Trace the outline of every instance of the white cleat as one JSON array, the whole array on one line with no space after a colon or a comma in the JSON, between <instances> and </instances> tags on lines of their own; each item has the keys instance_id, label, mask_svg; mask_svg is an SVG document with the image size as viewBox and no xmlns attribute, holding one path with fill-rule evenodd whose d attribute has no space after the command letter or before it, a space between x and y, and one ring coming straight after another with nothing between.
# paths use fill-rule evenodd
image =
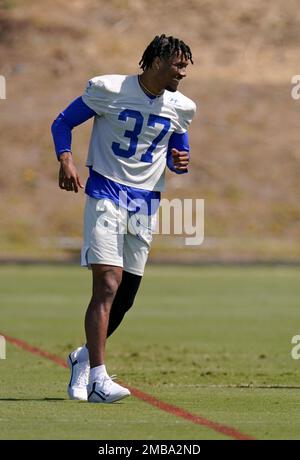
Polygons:
<instances>
[{"instance_id":1,"label":"white cleat","mask_svg":"<svg viewBox=\"0 0 300 460\"><path fill-rule=\"evenodd\" d=\"M88 397L87 388L89 377L90 366L88 361L84 362L78 363L77 358L78 354L82 347L79 347L68 356L67 360L67 364L70 369L71 373L70 381L67 389L68 393L70 399L75 400L82 400L87 401Z\"/></svg>"},{"instance_id":2,"label":"white cleat","mask_svg":"<svg viewBox=\"0 0 300 460\"><path fill-rule=\"evenodd\" d=\"M88 392L88 402L101 403L112 403L120 400L131 395L130 391L127 388L123 387L112 380L112 378L108 376L104 376L97 381L90 383L87 388Z\"/></svg>"}]
</instances>

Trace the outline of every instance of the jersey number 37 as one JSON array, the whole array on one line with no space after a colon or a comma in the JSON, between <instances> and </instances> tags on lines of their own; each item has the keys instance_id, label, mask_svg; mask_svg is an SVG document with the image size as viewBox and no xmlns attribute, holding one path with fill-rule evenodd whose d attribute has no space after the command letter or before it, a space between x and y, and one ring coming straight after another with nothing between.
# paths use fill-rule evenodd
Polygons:
<instances>
[{"instance_id":1,"label":"jersey number 37","mask_svg":"<svg viewBox=\"0 0 300 460\"><path fill-rule=\"evenodd\" d=\"M121 148L120 143L114 142L112 144L112 149L115 154L122 157L129 158L133 156L136 152L137 147L138 143L138 136L140 135L144 121L143 115L139 111L128 109L124 109L126 110L121 111L118 118L120 120L126 122L128 118L132 118L136 121L133 130L125 130L124 137L129 138L130 141L128 149ZM170 127L170 119L160 116L154 114L150 114L147 121L147 126L154 127L157 123L163 126L162 130L159 133L153 140L151 144L148 148L145 153L142 154L141 158L141 162L152 163L152 154L155 149L157 145L163 138L167 133Z\"/></svg>"}]
</instances>

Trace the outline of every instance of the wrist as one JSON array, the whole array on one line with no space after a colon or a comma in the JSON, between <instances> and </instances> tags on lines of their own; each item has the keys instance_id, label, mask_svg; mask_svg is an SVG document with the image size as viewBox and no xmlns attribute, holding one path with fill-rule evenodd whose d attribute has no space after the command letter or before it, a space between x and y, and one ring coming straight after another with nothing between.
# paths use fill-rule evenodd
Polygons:
<instances>
[{"instance_id":1,"label":"wrist","mask_svg":"<svg viewBox=\"0 0 300 460\"><path fill-rule=\"evenodd\" d=\"M59 156L58 158L60 162L69 161L71 160L72 162L72 153L69 151L65 151L67 152L62 152Z\"/></svg>"}]
</instances>

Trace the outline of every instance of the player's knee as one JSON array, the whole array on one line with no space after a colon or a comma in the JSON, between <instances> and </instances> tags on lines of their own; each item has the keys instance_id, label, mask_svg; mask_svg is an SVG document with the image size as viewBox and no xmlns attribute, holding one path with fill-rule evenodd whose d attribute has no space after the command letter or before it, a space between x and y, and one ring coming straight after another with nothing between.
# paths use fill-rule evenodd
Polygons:
<instances>
[{"instance_id":1,"label":"player's knee","mask_svg":"<svg viewBox=\"0 0 300 460\"><path fill-rule=\"evenodd\" d=\"M102 286L102 291L105 295L107 297L113 297L115 296L118 289L118 282L114 279L108 279L106 280L105 280Z\"/></svg>"},{"instance_id":2,"label":"player's knee","mask_svg":"<svg viewBox=\"0 0 300 460\"><path fill-rule=\"evenodd\" d=\"M116 277L113 273L111 274L107 274L97 279L94 279L93 284L93 295L96 297L104 299L107 298L111 298L115 296L118 290L119 285L120 281L117 276Z\"/></svg>"},{"instance_id":3,"label":"player's knee","mask_svg":"<svg viewBox=\"0 0 300 460\"><path fill-rule=\"evenodd\" d=\"M112 278L108 278L102 281L101 290L106 297L114 297L116 294L119 285L116 279Z\"/></svg>"}]
</instances>

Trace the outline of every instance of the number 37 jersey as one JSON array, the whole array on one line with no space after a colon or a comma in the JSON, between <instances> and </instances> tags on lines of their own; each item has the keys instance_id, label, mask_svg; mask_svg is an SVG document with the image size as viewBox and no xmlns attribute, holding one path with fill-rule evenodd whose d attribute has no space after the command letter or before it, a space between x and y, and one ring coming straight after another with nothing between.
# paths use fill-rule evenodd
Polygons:
<instances>
[{"instance_id":1,"label":"number 37 jersey","mask_svg":"<svg viewBox=\"0 0 300 460\"><path fill-rule=\"evenodd\" d=\"M151 100L140 87L137 75L124 76L120 75L107 75L96 77L90 80L82 98L89 107L96 112L86 164L97 172L110 179L125 185L147 190L164 191L164 181L168 143L172 133L185 133L196 111L195 103L178 91L172 92L165 90L161 96Z\"/></svg>"}]
</instances>

